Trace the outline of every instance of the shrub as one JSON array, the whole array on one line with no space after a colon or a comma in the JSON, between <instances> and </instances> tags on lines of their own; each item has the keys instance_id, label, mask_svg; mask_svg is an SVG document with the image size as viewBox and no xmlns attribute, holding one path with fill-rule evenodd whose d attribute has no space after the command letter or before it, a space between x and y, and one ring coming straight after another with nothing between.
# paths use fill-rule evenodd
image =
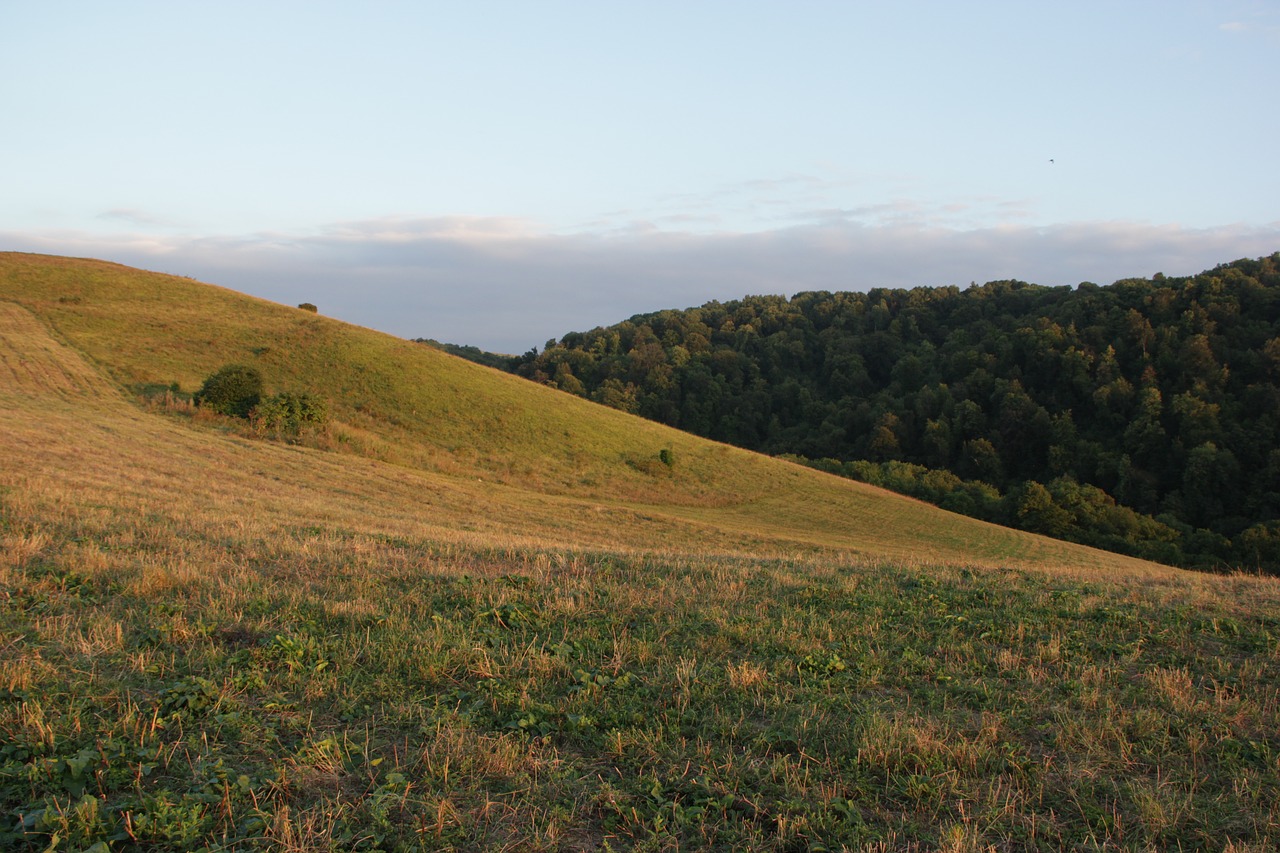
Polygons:
<instances>
[{"instance_id":1,"label":"shrub","mask_svg":"<svg viewBox=\"0 0 1280 853\"><path fill-rule=\"evenodd\" d=\"M304 303L300 303L297 307L302 310L311 312L312 313L317 313L318 310L316 305L311 303L305 302Z\"/></svg>"},{"instance_id":2,"label":"shrub","mask_svg":"<svg viewBox=\"0 0 1280 853\"><path fill-rule=\"evenodd\" d=\"M263 380L261 374L256 368L243 365L227 365L207 378L196 395L196 400L202 405L222 414L239 417L247 417L262 398Z\"/></svg>"},{"instance_id":3,"label":"shrub","mask_svg":"<svg viewBox=\"0 0 1280 853\"><path fill-rule=\"evenodd\" d=\"M305 427L321 427L327 424L329 415L327 401L313 395L282 392L260 402L254 409L251 416L255 429L259 434L296 435Z\"/></svg>"}]
</instances>

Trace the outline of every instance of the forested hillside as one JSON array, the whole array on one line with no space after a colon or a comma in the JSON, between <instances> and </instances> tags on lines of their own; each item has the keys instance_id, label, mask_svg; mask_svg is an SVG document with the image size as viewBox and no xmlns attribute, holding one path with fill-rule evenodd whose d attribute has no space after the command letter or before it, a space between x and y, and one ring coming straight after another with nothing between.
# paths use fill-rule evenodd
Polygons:
<instances>
[{"instance_id":1,"label":"forested hillside","mask_svg":"<svg viewBox=\"0 0 1280 853\"><path fill-rule=\"evenodd\" d=\"M1184 565L1257 567L1280 572L1280 387L1280 254L1230 263L1189 278L1124 279L1109 286L1045 287L1013 280L975 286L764 296L637 316L617 325L564 336L513 361L512 369L525 377L692 432L767 453L798 455L823 468L925 497L957 511L1095 545Z\"/></svg>"}]
</instances>

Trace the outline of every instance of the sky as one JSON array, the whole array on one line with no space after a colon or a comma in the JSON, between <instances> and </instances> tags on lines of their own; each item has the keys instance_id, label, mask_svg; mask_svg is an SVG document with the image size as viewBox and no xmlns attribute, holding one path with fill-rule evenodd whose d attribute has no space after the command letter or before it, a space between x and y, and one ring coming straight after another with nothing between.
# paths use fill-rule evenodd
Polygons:
<instances>
[{"instance_id":1,"label":"sky","mask_svg":"<svg viewBox=\"0 0 1280 853\"><path fill-rule=\"evenodd\" d=\"M1196 273L1226 261L1280 252L1280 109L1280 0L835 2L738 0L366 2L100 2L0 0L0 249L94 257L199 279L286 304L312 302L328 315L404 337L426 337L513 353L639 313L765 293L950 285L1014 278L1049 285Z\"/></svg>"}]
</instances>

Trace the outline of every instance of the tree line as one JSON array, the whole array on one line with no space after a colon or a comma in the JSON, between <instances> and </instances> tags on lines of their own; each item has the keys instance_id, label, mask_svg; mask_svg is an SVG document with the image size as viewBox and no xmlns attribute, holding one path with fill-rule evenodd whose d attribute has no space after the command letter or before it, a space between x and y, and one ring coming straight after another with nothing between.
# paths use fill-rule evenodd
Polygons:
<instances>
[{"instance_id":1,"label":"tree line","mask_svg":"<svg viewBox=\"0 0 1280 853\"><path fill-rule=\"evenodd\" d=\"M505 363L523 377L710 438L775 455L784 454L828 470L924 497L949 508L1010 525L1179 565L1258 568L1280 574L1280 254L1224 264L1195 276L1120 280L1109 286L1045 287L1014 280L968 286L762 296L640 315L613 326L571 333Z\"/></svg>"}]
</instances>

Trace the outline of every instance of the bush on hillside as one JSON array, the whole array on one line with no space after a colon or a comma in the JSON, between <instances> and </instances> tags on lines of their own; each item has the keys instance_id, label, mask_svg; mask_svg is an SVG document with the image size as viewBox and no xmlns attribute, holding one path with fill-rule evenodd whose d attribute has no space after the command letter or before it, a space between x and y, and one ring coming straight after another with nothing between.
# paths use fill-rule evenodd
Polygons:
<instances>
[{"instance_id":1,"label":"bush on hillside","mask_svg":"<svg viewBox=\"0 0 1280 853\"><path fill-rule=\"evenodd\" d=\"M242 365L227 365L208 377L195 396L200 405L224 415L247 418L261 399L263 388L262 374L254 367Z\"/></svg>"},{"instance_id":2,"label":"bush on hillside","mask_svg":"<svg viewBox=\"0 0 1280 853\"><path fill-rule=\"evenodd\" d=\"M300 309L313 313L317 313L318 309L316 305L308 302L303 302L305 303L300 303L297 307Z\"/></svg>"},{"instance_id":3,"label":"bush on hillside","mask_svg":"<svg viewBox=\"0 0 1280 853\"><path fill-rule=\"evenodd\" d=\"M328 404L324 399L310 394L282 392L260 402L254 409L251 415L255 430L261 435L296 436L305 428L319 428L327 424L329 416Z\"/></svg>"}]
</instances>

